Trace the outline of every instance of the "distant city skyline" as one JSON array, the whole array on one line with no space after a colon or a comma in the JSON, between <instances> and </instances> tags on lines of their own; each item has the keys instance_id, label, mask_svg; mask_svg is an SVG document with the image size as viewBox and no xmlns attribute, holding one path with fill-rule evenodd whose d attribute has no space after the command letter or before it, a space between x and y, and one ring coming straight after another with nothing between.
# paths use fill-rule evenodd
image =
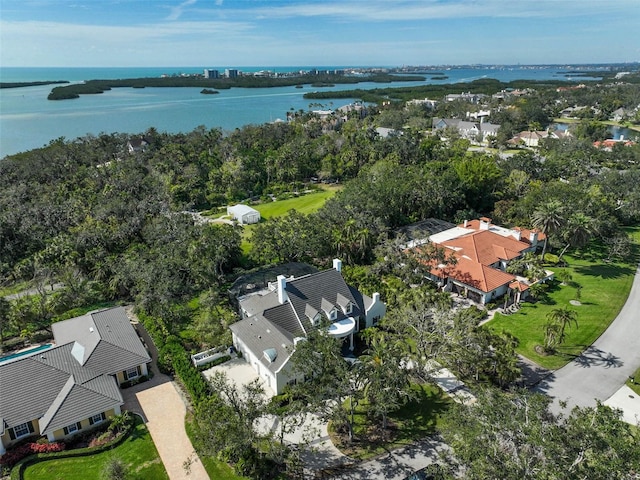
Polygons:
<instances>
[{"instance_id":1,"label":"distant city skyline","mask_svg":"<svg viewBox=\"0 0 640 480\"><path fill-rule=\"evenodd\" d=\"M217 68L221 67L310 65L363 65L560 64L636 62L640 59L640 0L634 0L383 0L0 0L0 66L105 67L158 66Z\"/></svg>"}]
</instances>

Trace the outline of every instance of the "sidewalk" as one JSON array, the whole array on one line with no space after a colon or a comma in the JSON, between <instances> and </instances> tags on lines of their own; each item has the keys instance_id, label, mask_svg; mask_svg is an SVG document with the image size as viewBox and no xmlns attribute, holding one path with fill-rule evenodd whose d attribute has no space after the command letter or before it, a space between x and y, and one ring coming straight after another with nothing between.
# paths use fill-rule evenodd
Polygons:
<instances>
[{"instance_id":1,"label":"sidewalk","mask_svg":"<svg viewBox=\"0 0 640 480\"><path fill-rule=\"evenodd\" d=\"M640 425L640 395L636 394L632 389L625 385L623 385L620 389L604 402L604 404L612 408L619 409L623 411L623 420L626 422L636 426Z\"/></svg>"}]
</instances>

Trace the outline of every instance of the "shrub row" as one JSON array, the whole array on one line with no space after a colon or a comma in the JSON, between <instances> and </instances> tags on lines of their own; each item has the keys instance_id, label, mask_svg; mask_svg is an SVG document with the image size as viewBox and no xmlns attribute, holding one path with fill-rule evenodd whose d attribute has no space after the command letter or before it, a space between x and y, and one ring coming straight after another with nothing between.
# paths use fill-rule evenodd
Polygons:
<instances>
[{"instance_id":1,"label":"shrub row","mask_svg":"<svg viewBox=\"0 0 640 480\"><path fill-rule=\"evenodd\" d=\"M128 422L125 430L111 442L94 447L90 447L47 453L36 453L23 459L16 464L11 471L10 480L23 480L25 469L30 465L43 461L55 459L87 456L91 455L112 449L121 444L130 434L137 422Z\"/></svg>"},{"instance_id":2,"label":"shrub row","mask_svg":"<svg viewBox=\"0 0 640 480\"><path fill-rule=\"evenodd\" d=\"M190 396L193 403L196 404L202 399L210 394L209 384L193 364L189 355L176 336L172 335L166 335L158 321L152 317L142 313L138 313L138 317L153 340L158 350L158 368L165 373L174 374L180 379Z\"/></svg>"},{"instance_id":3,"label":"shrub row","mask_svg":"<svg viewBox=\"0 0 640 480\"><path fill-rule=\"evenodd\" d=\"M26 457L33 454L57 452L63 451L66 447L65 443L61 442L44 443L36 442L30 442L10 450L0 458L0 465L12 467L21 460Z\"/></svg>"}]
</instances>

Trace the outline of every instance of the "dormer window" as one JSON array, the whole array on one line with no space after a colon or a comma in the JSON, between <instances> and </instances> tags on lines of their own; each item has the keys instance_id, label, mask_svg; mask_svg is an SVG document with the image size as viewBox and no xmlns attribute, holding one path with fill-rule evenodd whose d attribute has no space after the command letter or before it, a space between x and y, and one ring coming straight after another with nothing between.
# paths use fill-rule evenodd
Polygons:
<instances>
[{"instance_id":1,"label":"dormer window","mask_svg":"<svg viewBox=\"0 0 640 480\"><path fill-rule=\"evenodd\" d=\"M353 305L350 301L346 306L344 310L344 313L347 314L351 314L353 309Z\"/></svg>"},{"instance_id":2,"label":"dormer window","mask_svg":"<svg viewBox=\"0 0 640 480\"><path fill-rule=\"evenodd\" d=\"M311 319L311 322L314 327L319 325L321 321L321 315L322 314L318 313Z\"/></svg>"},{"instance_id":3,"label":"dormer window","mask_svg":"<svg viewBox=\"0 0 640 480\"><path fill-rule=\"evenodd\" d=\"M317 326L320 324L321 318L320 312L319 312L314 308L311 305L307 304L305 308L305 314L313 326Z\"/></svg>"},{"instance_id":4,"label":"dormer window","mask_svg":"<svg viewBox=\"0 0 640 480\"><path fill-rule=\"evenodd\" d=\"M332 321L337 319L337 311L334 306L334 308L329 312L328 316L329 320L333 320Z\"/></svg>"}]
</instances>

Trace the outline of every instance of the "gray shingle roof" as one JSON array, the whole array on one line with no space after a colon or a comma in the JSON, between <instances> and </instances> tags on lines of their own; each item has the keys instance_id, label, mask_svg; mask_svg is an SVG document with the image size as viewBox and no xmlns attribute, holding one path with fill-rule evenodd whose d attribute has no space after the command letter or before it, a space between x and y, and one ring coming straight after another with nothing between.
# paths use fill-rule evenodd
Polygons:
<instances>
[{"instance_id":1,"label":"gray shingle roof","mask_svg":"<svg viewBox=\"0 0 640 480\"><path fill-rule=\"evenodd\" d=\"M293 337L285 335L283 331L267 319L260 315L242 320L231 325L230 328L258 358L264 366L275 372L279 370L286 362L290 355L290 349L293 344ZM274 362L269 362L261 353L270 348L276 349L276 357Z\"/></svg>"},{"instance_id":2,"label":"gray shingle roof","mask_svg":"<svg viewBox=\"0 0 640 480\"><path fill-rule=\"evenodd\" d=\"M150 358L132 326L123 308L119 307L91 313L54 324L53 331L57 346L37 354L0 365L0 416L9 427L40 418L41 433L46 433L114 407L123 403L122 397L115 380L111 374L149 362Z\"/></svg>"},{"instance_id":3,"label":"gray shingle roof","mask_svg":"<svg viewBox=\"0 0 640 480\"><path fill-rule=\"evenodd\" d=\"M83 347L82 364L90 368L103 373L113 373L135 365L146 363L151 360L146 350L140 341L126 314L124 308L118 307L89 313L83 316L59 322L53 324L52 329L57 343L62 344L75 341Z\"/></svg>"},{"instance_id":4,"label":"gray shingle roof","mask_svg":"<svg viewBox=\"0 0 640 480\"><path fill-rule=\"evenodd\" d=\"M287 302L281 305L278 301L278 291L272 291L263 295L254 295L241 300L241 308L253 316L232 324L230 328L261 361L269 370L276 371L287 361L295 337L306 337L306 332L313 328L309 319L310 314L319 312L323 313L328 312L335 307L337 311L336 322L349 316L356 318L365 313L365 303L371 304L371 299L362 295L355 289L347 285L339 271L331 269L286 281ZM274 348L277 353L276 360L272 363L265 359L262 353L268 348ZM349 304L353 304L352 312L348 315L344 314L341 307Z\"/></svg>"}]
</instances>

